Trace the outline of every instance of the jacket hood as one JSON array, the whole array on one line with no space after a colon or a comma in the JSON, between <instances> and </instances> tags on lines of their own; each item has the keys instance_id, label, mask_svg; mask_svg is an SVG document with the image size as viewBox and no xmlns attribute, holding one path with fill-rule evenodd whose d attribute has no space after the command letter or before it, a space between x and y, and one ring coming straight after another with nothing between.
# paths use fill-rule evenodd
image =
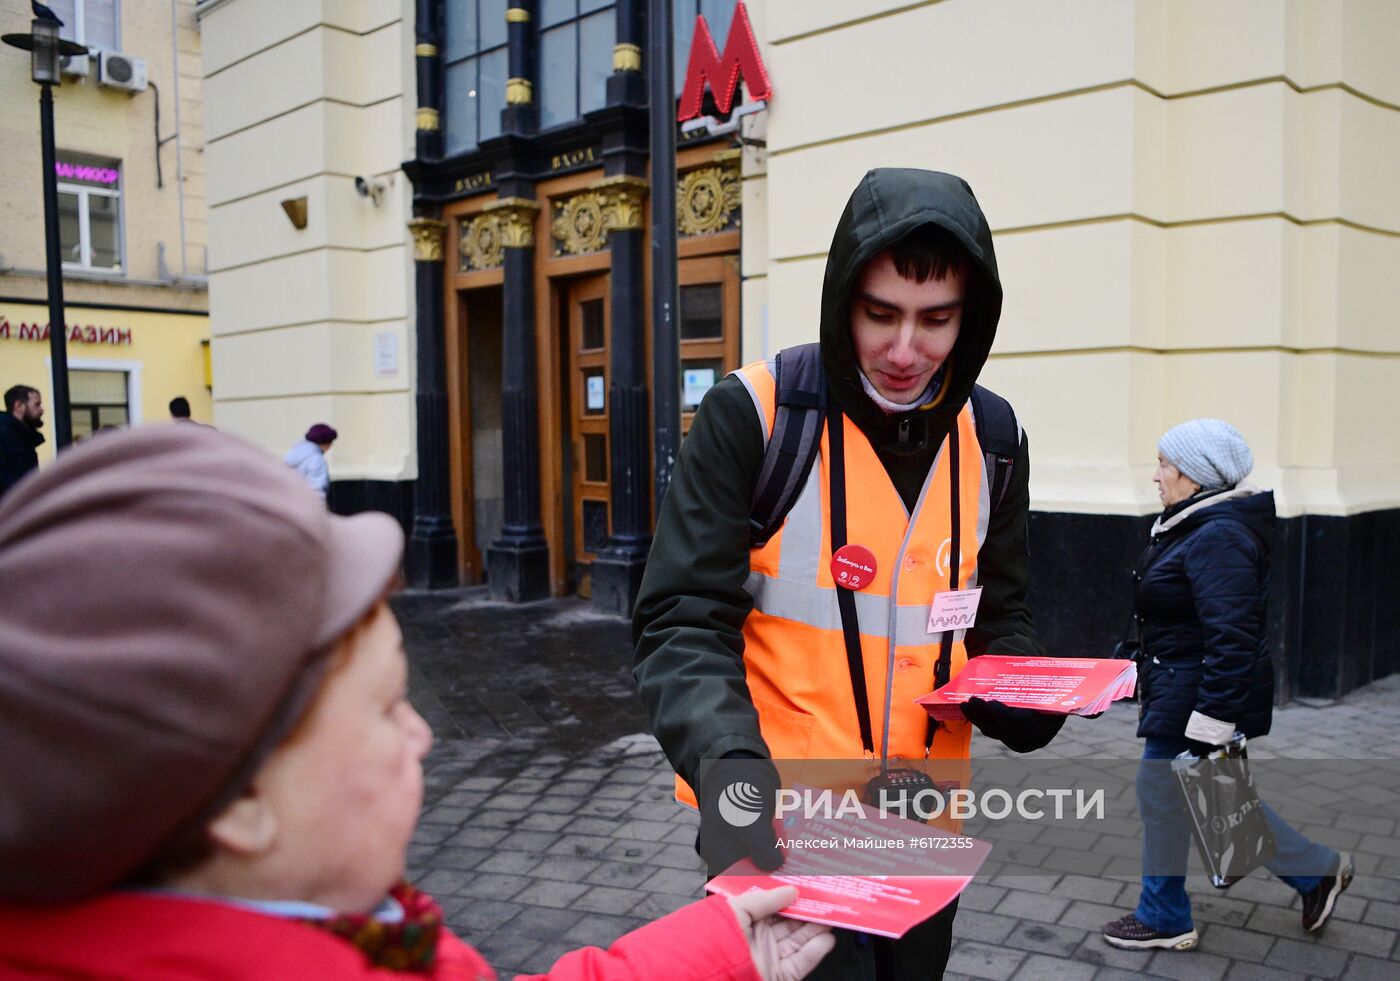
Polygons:
<instances>
[{"instance_id":1,"label":"jacket hood","mask_svg":"<svg viewBox=\"0 0 1400 981\"><path fill-rule=\"evenodd\" d=\"M959 411L970 395L991 348L1001 310L1002 295L989 225L968 183L955 175L925 170L884 168L869 171L853 192L837 226L827 260L821 308L820 342L824 369L830 391L843 411L879 445L883 440L877 435L905 412L889 418L867 397L861 386L858 363L850 332L848 305L851 291L864 263L920 227L934 225L953 235L965 247L973 263L959 336L947 363L946 393L930 411L949 419Z\"/></svg>"},{"instance_id":2,"label":"jacket hood","mask_svg":"<svg viewBox=\"0 0 1400 981\"><path fill-rule=\"evenodd\" d=\"M1256 535L1266 552L1271 551L1276 523L1276 510L1273 492L1245 483L1231 489L1200 494L1179 503L1164 511L1154 524L1151 532L1154 537L1173 530L1191 528L1214 520L1233 520L1244 524Z\"/></svg>"}]
</instances>

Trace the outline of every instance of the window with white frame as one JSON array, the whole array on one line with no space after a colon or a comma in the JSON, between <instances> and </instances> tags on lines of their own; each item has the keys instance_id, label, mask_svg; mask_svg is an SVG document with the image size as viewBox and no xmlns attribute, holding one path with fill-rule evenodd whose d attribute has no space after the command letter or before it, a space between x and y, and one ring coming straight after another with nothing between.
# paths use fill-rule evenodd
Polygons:
<instances>
[{"instance_id":1,"label":"window with white frame","mask_svg":"<svg viewBox=\"0 0 1400 981\"><path fill-rule=\"evenodd\" d=\"M69 376L72 435L76 438L82 438L104 429L126 427L131 423L129 375L126 371L116 370L70 369Z\"/></svg>"},{"instance_id":2,"label":"window with white frame","mask_svg":"<svg viewBox=\"0 0 1400 981\"><path fill-rule=\"evenodd\" d=\"M60 241L64 266L68 268L120 272L122 268L121 227L121 178L119 161L59 152L56 163L58 183Z\"/></svg>"},{"instance_id":3,"label":"window with white frame","mask_svg":"<svg viewBox=\"0 0 1400 981\"><path fill-rule=\"evenodd\" d=\"M48 4L64 25L60 33L63 38L86 44L90 47L106 50L119 50L119 38L120 13L118 0L51 0Z\"/></svg>"}]
</instances>

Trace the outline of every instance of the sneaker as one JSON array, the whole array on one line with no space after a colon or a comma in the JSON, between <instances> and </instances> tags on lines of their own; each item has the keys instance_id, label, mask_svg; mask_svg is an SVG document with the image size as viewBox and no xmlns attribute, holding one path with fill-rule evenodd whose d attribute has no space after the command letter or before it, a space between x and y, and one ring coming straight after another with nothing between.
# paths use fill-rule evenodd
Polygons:
<instances>
[{"instance_id":1,"label":"sneaker","mask_svg":"<svg viewBox=\"0 0 1400 981\"><path fill-rule=\"evenodd\" d=\"M1139 949L1160 948L1185 951L1195 949L1198 943L1198 932L1193 928L1177 934L1160 932L1144 924L1133 914L1129 914L1104 926L1103 931L1104 940L1110 945L1123 949Z\"/></svg>"},{"instance_id":2,"label":"sneaker","mask_svg":"<svg viewBox=\"0 0 1400 981\"><path fill-rule=\"evenodd\" d=\"M1349 887L1355 870L1349 853L1339 853L1336 873L1324 877L1315 889L1303 896L1302 924L1306 932L1313 933L1322 930L1333 911L1337 897Z\"/></svg>"}]
</instances>

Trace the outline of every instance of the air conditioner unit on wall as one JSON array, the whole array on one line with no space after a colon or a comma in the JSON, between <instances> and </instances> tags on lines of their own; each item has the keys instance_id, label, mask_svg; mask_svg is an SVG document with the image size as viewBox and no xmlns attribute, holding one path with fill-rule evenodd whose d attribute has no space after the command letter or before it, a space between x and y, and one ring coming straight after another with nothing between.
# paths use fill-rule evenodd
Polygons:
<instances>
[{"instance_id":1,"label":"air conditioner unit on wall","mask_svg":"<svg viewBox=\"0 0 1400 981\"><path fill-rule=\"evenodd\" d=\"M143 91L147 88L148 80L145 60L118 53L103 50L99 53L98 80L100 85L135 92Z\"/></svg>"},{"instance_id":2,"label":"air conditioner unit on wall","mask_svg":"<svg viewBox=\"0 0 1400 981\"><path fill-rule=\"evenodd\" d=\"M79 55L64 56L60 58L62 74L70 76L87 76L90 71L91 54L81 54Z\"/></svg>"}]
</instances>

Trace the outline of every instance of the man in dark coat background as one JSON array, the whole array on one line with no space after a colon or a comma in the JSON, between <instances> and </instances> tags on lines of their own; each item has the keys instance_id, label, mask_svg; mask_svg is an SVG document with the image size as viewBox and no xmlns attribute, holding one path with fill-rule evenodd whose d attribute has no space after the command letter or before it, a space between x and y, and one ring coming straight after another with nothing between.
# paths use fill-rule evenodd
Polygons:
<instances>
[{"instance_id":1,"label":"man in dark coat background","mask_svg":"<svg viewBox=\"0 0 1400 981\"><path fill-rule=\"evenodd\" d=\"M20 384L7 389L4 396L4 414L0 416L0 498L29 471L36 469L38 464L37 449L46 440L40 431L44 410L41 393L33 387Z\"/></svg>"}]
</instances>

